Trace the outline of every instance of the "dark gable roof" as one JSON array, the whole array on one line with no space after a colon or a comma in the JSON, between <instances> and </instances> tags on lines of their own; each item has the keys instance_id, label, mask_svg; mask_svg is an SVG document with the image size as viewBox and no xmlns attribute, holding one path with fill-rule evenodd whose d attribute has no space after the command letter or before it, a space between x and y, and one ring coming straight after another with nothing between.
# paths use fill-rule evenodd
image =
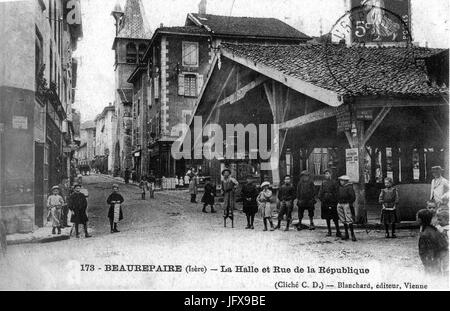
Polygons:
<instances>
[{"instance_id":1,"label":"dark gable roof","mask_svg":"<svg viewBox=\"0 0 450 311\"><path fill-rule=\"evenodd\" d=\"M156 30L158 32L165 33L169 33L178 34L176 33L185 34L192 34L196 35L199 34L208 35L209 33L207 30L201 27L197 26L174 26L172 27L161 27Z\"/></svg>"},{"instance_id":2,"label":"dark gable roof","mask_svg":"<svg viewBox=\"0 0 450 311\"><path fill-rule=\"evenodd\" d=\"M332 45L305 44L301 45L267 45L222 43L223 52L228 52L235 56L242 57L256 65L263 65L284 74L310 83L314 85L334 92L340 95L357 96L375 96L382 95L395 96L399 95L404 96L438 95L440 93L438 89L429 85L429 80L423 61L412 62L411 54L416 59L426 58L441 52L441 49L388 47L378 48L361 48ZM359 65L360 59L364 59L363 64Z\"/></svg>"},{"instance_id":3,"label":"dark gable roof","mask_svg":"<svg viewBox=\"0 0 450 311\"><path fill-rule=\"evenodd\" d=\"M190 25L189 20L197 24L199 23L202 25L207 27L217 35L240 36L260 37L269 38L281 38L303 40L309 40L310 37L281 21L277 19L273 18L236 17L234 16L223 16L207 14L203 15L192 13L188 15L188 19L185 25Z\"/></svg>"}]
</instances>

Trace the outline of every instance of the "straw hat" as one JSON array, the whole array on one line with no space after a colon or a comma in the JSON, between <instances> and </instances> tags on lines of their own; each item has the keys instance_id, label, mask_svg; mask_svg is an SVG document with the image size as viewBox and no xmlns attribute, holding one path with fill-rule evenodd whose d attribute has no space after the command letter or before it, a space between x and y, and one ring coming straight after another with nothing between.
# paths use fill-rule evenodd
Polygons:
<instances>
[{"instance_id":1,"label":"straw hat","mask_svg":"<svg viewBox=\"0 0 450 311\"><path fill-rule=\"evenodd\" d=\"M440 166L435 166L430 169L433 171L443 171L443 168Z\"/></svg>"},{"instance_id":2,"label":"straw hat","mask_svg":"<svg viewBox=\"0 0 450 311\"><path fill-rule=\"evenodd\" d=\"M301 176L310 176L310 172L306 170L304 171L302 171L300 175Z\"/></svg>"},{"instance_id":3,"label":"straw hat","mask_svg":"<svg viewBox=\"0 0 450 311\"><path fill-rule=\"evenodd\" d=\"M60 190L60 187L56 185L54 186L53 186L51 190L53 191L54 190Z\"/></svg>"},{"instance_id":4,"label":"straw hat","mask_svg":"<svg viewBox=\"0 0 450 311\"><path fill-rule=\"evenodd\" d=\"M228 171L230 174L230 176L232 172L231 171L229 168L225 168L222 172L222 177L224 174L224 173Z\"/></svg>"},{"instance_id":5,"label":"straw hat","mask_svg":"<svg viewBox=\"0 0 450 311\"><path fill-rule=\"evenodd\" d=\"M266 182L268 181L264 182L261 184L261 188L265 188L263 187L268 186L270 187L270 182Z\"/></svg>"},{"instance_id":6,"label":"straw hat","mask_svg":"<svg viewBox=\"0 0 450 311\"><path fill-rule=\"evenodd\" d=\"M339 177L339 180L348 181L350 181L350 177L346 175L342 175L344 176Z\"/></svg>"}]
</instances>

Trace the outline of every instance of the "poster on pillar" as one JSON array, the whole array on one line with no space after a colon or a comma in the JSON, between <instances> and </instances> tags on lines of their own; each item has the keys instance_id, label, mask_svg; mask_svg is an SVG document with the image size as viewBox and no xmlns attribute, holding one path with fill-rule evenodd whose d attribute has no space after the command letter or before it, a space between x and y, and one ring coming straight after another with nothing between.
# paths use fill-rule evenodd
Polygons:
<instances>
[{"instance_id":1,"label":"poster on pillar","mask_svg":"<svg viewBox=\"0 0 450 311\"><path fill-rule=\"evenodd\" d=\"M350 182L354 183L358 183L359 181L359 151L356 147L351 149L346 149L346 173L348 177L349 175L350 181Z\"/></svg>"}]
</instances>

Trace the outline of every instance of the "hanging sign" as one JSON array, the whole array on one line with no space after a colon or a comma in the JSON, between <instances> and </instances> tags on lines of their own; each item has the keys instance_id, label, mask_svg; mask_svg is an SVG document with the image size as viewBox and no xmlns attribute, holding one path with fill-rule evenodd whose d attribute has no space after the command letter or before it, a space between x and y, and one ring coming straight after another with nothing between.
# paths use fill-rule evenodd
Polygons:
<instances>
[{"instance_id":1,"label":"hanging sign","mask_svg":"<svg viewBox=\"0 0 450 311\"><path fill-rule=\"evenodd\" d=\"M350 131L352 127L351 116L350 107L347 105L343 106L341 106L336 109L337 115L336 114L337 126L337 133L341 132Z\"/></svg>"},{"instance_id":2,"label":"hanging sign","mask_svg":"<svg viewBox=\"0 0 450 311\"><path fill-rule=\"evenodd\" d=\"M357 110L357 120L364 121L369 121L373 120L373 110L371 109L359 109L361 110Z\"/></svg>"},{"instance_id":3,"label":"hanging sign","mask_svg":"<svg viewBox=\"0 0 450 311\"><path fill-rule=\"evenodd\" d=\"M348 177L349 175L350 181L350 182L354 183L358 183L359 181L359 151L356 147L351 149L346 149L346 173Z\"/></svg>"}]
</instances>

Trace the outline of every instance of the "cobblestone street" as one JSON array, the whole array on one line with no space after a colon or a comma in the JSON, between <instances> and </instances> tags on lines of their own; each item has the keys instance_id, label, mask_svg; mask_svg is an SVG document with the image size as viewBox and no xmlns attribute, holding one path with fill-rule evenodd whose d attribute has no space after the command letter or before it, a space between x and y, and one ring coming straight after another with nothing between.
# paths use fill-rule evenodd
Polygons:
<instances>
[{"instance_id":1,"label":"cobblestone street","mask_svg":"<svg viewBox=\"0 0 450 311\"><path fill-rule=\"evenodd\" d=\"M257 219L254 231L245 230L245 217L238 211L234 229L223 227L222 210L215 214L201 214L201 205L190 204L186 192L158 192L154 200L141 201L138 187L131 185L120 185L124 199L124 219L119 226L120 233L110 234L106 202L113 180L99 176L84 177L90 195L89 202L89 228L94 238L87 239L83 238L43 244L28 244L9 246L6 258L0 259L0 289L132 289L185 290L189 289L210 290L216 289L273 290L275 281L333 281L338 282L343 275L310 274L250 273L245 277L231 273L220 273L221 266L288 267L349 267L370 269L370 280L379 279L385 282L425 281L417 249L417 230L401 230L396 240L384 238L384 232L357 230L358 242L346 242L326 237L324 228L314 231L262 232L262 221ZM205 267L209 270L205 273L178 273L104 272L106 264L165 265L175 265ZM82 265L95 265L95 272L81 272ZM349 278L363 283L368 275L354 275Z\"/></svg>"}]
</instances>

